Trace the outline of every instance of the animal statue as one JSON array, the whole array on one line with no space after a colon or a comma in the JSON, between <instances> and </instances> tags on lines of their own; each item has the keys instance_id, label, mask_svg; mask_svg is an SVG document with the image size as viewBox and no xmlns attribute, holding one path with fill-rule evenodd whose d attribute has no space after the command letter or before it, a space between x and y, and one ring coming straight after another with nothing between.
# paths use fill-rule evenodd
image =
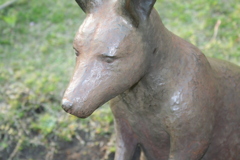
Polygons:
<instances>
[{"instance_id":1,"label":"animal statue","mask_svg":"<svg viewBox=\"0 0 240 160\"><path fill-rule=\"evenodd\" d=\"M73 43L76 53L76 67L70 83L65 92L62 102L63 109L67 112L81 118L85 118L89 116L101 105L110 100L110 106L115 119L116 141L116 149L115 160L139 160L139 153L143 152L147 160L240 160L240 67L225 61L206 57L198 48L172 33L164 26L157 12L153 7L156 0L77 0L78 4L86 14L86 18L77 33Z\"/></svg>"}]
</instances>

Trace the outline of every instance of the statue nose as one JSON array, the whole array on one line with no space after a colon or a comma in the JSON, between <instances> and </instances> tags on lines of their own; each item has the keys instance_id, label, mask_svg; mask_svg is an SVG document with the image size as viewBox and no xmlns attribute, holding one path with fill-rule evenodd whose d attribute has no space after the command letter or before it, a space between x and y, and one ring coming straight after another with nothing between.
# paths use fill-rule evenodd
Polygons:
<instances>
[{"instance_id":1,"label":"statue nose","mask_svg":"<svg viewBox=\"0 0 240 160\"><path fill-rule=\"evenodd\" d=\"M70 102L68 99L64 98L63 97L62 104L62 108L66 111L70 110L73 106L73 102Z\"/></svg>"}]
</instances>

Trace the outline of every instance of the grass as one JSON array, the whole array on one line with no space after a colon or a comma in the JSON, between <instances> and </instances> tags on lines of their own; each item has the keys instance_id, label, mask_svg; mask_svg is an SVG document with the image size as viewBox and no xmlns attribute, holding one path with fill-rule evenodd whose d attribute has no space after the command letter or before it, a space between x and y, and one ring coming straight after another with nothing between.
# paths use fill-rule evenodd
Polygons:
<instances>
[{"instance_id":1,"label":"grass","mask_svg":"<svg viewBox=\"0 0 240 160\"><path fill-rule=\"evenodd\" d=\"M239 18L240 12L240 3L236 0L225 1L223 0L214 0L210 1L200 0L192 1L188 0L184 1L172 1L174 0L167 1L163 0L159 0L156 7L160 14L166 27L181 37L189 41L197 46L202 50L205 55L222 59L228 60L236 64L240 64L240 22ZM218 27L218 23L221 22Z\"/></svg>"},{"instance_id":2,"label":"grass","mask_svg":"<svg viewBox=\"0 0 240 160\"><path fill-rule=\"evenodd\" d=\"M12 5L4 9L0 10L0 97L0 159L5 155L10 156L14 149L18 150L12 155L17 157L19 152L24 148L32 145L50 147L52 143L58 140L71 141L78 131L82 130L94 134L104 134L109 132L113 132L112 122L113 120L110 111L108 107L103 107L90 118L83 120L78 119L65 113L60 106L61 97L65 89L73 71L75 61L74 52L72 48L72 41L77 30L84 18L84 14L74 1L58 1L56 0L48 1L18 0ZM215 57L228 60L236 64L240 64L240 3L236 0L214 0L210 1L204 0L186 1L163 0L159 0L155 7L159 12L165 25L173 32L196 45L208 56ZM0 5L6 2L6 0L0 0Z\"/></svg>"}]
</instances>

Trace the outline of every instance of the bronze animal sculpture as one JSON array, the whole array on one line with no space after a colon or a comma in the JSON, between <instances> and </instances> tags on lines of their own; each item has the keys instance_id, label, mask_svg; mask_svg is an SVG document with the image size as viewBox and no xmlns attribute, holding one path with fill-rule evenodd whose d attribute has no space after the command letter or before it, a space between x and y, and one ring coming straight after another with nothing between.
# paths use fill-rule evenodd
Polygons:
<instances>
[{"instance_id":1,"label":"bronze animal sculpture","mask_svg":"<svg viewBox=\"0 0 240 160\"><path fill-rule=\"evenodd\" d=\"M225 61L205 57L201 51L196 47L167 30L162 23L157 12L153 7L156 0L77 0L78 4L87 15L74 40L74 46L77 56L75 72L62 100L62 105L65 111L78 117L85 118L89 116L100 106L110 100L111 109L114 116L117 139L115 160L128 160L139 159L140 147L148 160L235 160L240 159L240 67Z\"/></svg>"}]
</instances>

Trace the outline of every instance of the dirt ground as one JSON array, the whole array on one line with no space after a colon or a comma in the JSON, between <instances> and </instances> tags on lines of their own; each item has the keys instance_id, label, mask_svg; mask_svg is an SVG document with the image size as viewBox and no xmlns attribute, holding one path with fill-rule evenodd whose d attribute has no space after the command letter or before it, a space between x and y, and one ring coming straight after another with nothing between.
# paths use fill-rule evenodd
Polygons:
<instances>
[{"instance_id":1,"label":"dirt ground","mask_svg":"<svg viewBox=\"0 0 240 160\"><path fill-rule=\"evenodd\" d=\"M12 147L7 148L4 152L0 153L0 160L113 160L114 158L114 151L110 151L111 146L114 146L114 137L111 135L100 135L96 136L93 140L89 140L84 137L87 137L82 134L81 137L74 137L73 140L68 142L64 141L55 141L53 145L51 147L47 148L43 146L27 146L22 149L18 150L17 152L13 153L15 148L16 144L13 144ZM11 154L14 154L13 158Z\"/></svg>"}]
</instances>

